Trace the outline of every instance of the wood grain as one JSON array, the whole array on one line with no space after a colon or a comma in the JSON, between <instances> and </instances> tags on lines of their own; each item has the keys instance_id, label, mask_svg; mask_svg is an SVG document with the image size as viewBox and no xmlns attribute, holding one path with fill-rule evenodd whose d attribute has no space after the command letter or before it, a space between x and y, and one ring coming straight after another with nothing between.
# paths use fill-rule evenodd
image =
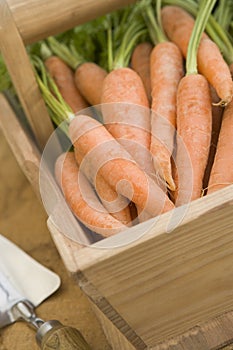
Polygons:
<instances>
[{"instance_id":1,"label":"wood grain","mask_svg":"<svg viewBox=\"0 0 233 350\"><path fill-rule=\"evenodd\" d=\"M232 213L233 205L233 185L220 192L192 203L182 223L170 235L165 232L170 213L161 216L161 222L151 229L141 240L120 249L112 249L108 250L87 248L78 252L76 257L81 270L86 277L108 301L127 323L150 348L170 336L175 336L186 331L200 322L204 322L233 308L233 292L231 278L233 271L232 259L233 249L233 217Z\"/></svg>"},{"instance_id":2,"label":"wood grain","mask_svg":"<svg viewBox=\"0 0 233 350\"><path fill-rule=\"evenodd\" d=\"M59 0L33 0L29 1L25 0L7 0L8 3L16 24L23 39L25 44L31 43L55 34L60 33L77 25L88 21L106 13L135 2L135 0L113 0L109 1L103 0L65 0L67 1Z\"/></svg>"},{"instance_id":3,"label":"wood grain","mask_svg":"<svg viewBox=\"0 0 233 350\"><path fill-rule=\"evenodd\" d=\"M14 154L16 159L26 176L29 180L39 199L40 198L39 183L40 154L37 148L30 138L23 129L16 117L11 107L6 99L4 95L0 94L0 126L8 142L8 143Z\"/></svg>"},{"instance_id":4,"label":"wood grain","mask_svg":"<svg viewBox=\"0 0 233 350\"><path fill-rule=\"evenodd\" d=\"M53 131L53 126L42 98L33 72L31 64L22 40L6 0L2 0L0 3L0 50L5 62L15 88L21 103L39 147L43 149L49 137Z\"/></svg>"}]
</instances>

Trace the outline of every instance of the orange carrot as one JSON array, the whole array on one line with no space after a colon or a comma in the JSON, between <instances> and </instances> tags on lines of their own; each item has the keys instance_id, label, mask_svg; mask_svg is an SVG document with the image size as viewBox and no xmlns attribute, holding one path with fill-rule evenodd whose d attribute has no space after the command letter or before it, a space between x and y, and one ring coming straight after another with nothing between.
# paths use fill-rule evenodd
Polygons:
<instances>
[{"instance_id":1,"label":"orange carrot","mask_svg":"<svg viewBox=\"0 0 233 350\"><path fill-rule=\"evenodd\" d=\"M57 180L61 187L67 202L73 212L80 221L86 226L93 231L107 237L112 235L127 228L120 222L111 216L101 204L98 199L93 189L83 174L79 170L73 152L67 152L58 157L55 166L55 173Z\"/></svg>"},{"instance_id":2,"label":"orange carrot","mask_svg":"<svg viewBox=\"0 0 233 350\"><path fill-rule=\"evenodd\" d=\"M160 10L161 2L157 0L156 15L155 18L153 6L149 5L146 6L144 14L151 38L155 46L151 52L150 61L152 106L151 123L151 141L150 150L152 155L154 167L160 178L164 180L170 190L175 190L175 185L172 177L171 162L171 156L173 151L174 139L176 124L176 95L179 82L183 75L183 58L179 49L175 44L168 41L161 27Z\"/></svg>"},{"instance_id":3,"label":"orange carrot","mask_svg":"<svg viewBox=\"0 0 233 350\"><path fill-rule=\"evenodd\" d=\"M84 58L77 53L75 57L72 53L67 46L63 44L58 42L54 37L49 37L48 42L52 51L71 67L75 72L75 83L78 89L84 98L92 105L96 105L101 103L101 97L102 87L104 79L107 74L105 70L96 64L91 62L86 62Z\"/></svg>"},{"instance_id":4,"label":"orange carrot","mask_svg":"<svg viewBox=\"0 0 233 350\"><path fill-rule=\"evenodd\" d=\"M233 85L228 65L225 62L217 45L208 38L207 35L203 35L199 47L197 60L198 64L198 71L205 76L211 85L215 88L217 93L221 100L219 104L226 105L231 101L233 94ZM165 6L162 10L162 20L164 29L170 39L175 43L176 43L181 50L184 56L186 57L188 44L194 24L194 19L184 10L176 6Z\"/></svg>"},{"instance_id":5,"label":"orange carrot","mask_svg":"<svg viewBox=\"0 0 233 350\"><path fill-rule=\"evenodd\" d=\"M179 84L177 96L177 143L176 164L178 176L178 185L175 193L176 205L181 205L198 198L201 197L204 173L207 163L211 137L212 117L211 100L210 91L208 82L204 76L197 73L197 54L202 34L205 28L207 22L216 0L207 0L199 10L193 30L191 34L187 51L186 70L186 76L182 78ZM187 153L190 158L191 165L184 161L184 157L187 157ZM181 149L182 141L185 147Z\"/></svg>"},{"instance_id":6,"label":"orange carrot","mask_svg":"<svg viewBox=\"0 0 233 350\"><path fill-rule=\"evenodd\" d=\"M233 183L233 169L232 165L233 151L233 101L231 101L229 105L224 110L222 122L214 162L211 172L208 186L208 190L207 194L209 194L227 186Z\"/></svg>"},{"instance_id":7,"label":"orange carrot","mask_svg":"<svg viewBox=\"0 0 233 350\"><path fill-rule=\"evenodd\" d=\"M45 60L45 65L49 73L54 80L63 98L75 113L79 111L88 107L89 106L87 102L80 93L75 84L73 71L68 67L66 63L62 61L59 57L51 56Z\"/></svg>"},{"instance_id":8,"label":"orange carrot","mask_svg":"<svg viewBox=\"0 0 233 350\"><path fill-rule=\"evenodd\" d=\"M144 170L153 177L154 171L149 150L151 137L150 134L150 113L148 101L143 84L138 74L130 68L119 68L109 73L104 82L102 97L102 109L104 122L108 130L131 155L143 170Z\"/></svg>"},{"instance_id":9,"label":"orange carrot","mask_svg":"<svg viewBox=\"0 0 233 350\"><path fill-rule=\"evenodd\" d=\"M103 205L112 216L124 224L130 226L131 222L131 218L130 211L128 204L129 201L124 197L117 194L113 189L105 180L100 174L93 174L93 170L85 160L83 162L83 156L78 148L75 148L75 158L80 169L85 175L94 187Z\"/></svg>"},{"instance_id":10,"label":"orange carrot","mask_svg":"<svg viewBox=\"0 0 233 350\"><path fill-rule=\"evenodd\" d=\"M121 44L115 52L114 60L109 54L109 68L110 72L104 81L103 91L101 100L102 106L103 119L107 129L129 153L141 168L151 176L155 178L155 174L149 149L150 147L150 116L149 103L143 82L139 75L132 69L128 67L128 61L130 60L131 54L128 55L133 49L137 43L138 38L145 33L145 23L136 18L129 26L122 39ZM108 42L111 43L111 38Z\"/></svg>"},{"instance_id":11,"label":"orange carrot","mask_svg":"<svg viewBox=\"0 0 233 350\"><path fill-rule=\"evenodd\" d=\"M192 75L186 75L181 81L179 85L177 99L177 133L179 138L181 138L186 148L181 148L180 140L178 140L177 145L176 165L178 174L178 179L177 190L175 191L176 205L181 205L186 203L190 200L193 200L201 197L203 185L203 178L208 158L211 136L211 125L212 121L211 104L211 100L209 86L205 78L201 75L194 74ZM192 164L184 164L185 151L189 154Z\"/></svg>"},{"instance_id":12,"label":"orange carrot","mask_svg":"<svg viewBox=\"0 0 233 350\"><path fill-rule=\"evenodd\" d=\"M90 162L90 166L92 167L95 174L99 173L109 184L115 191L129 199L153 216L157 215L162 212L168 211L174 207L164 192L155 183L135 162L128 153L111 135L102 124L87 116L80 115L71 122L69 130L70 136L74 146L80 150L84 157L85 161Z\"/></svg>"},{"instance_id":13,"label":"orange carrot","mask_svg":"<svg viewBox=\"0 0 233 350\"><path fill-rule=\"evenodd\" d=\"M96 64L91 62L87 62L82 64L76 69L75 74L75 82L77 87L82 94L91 105L97 105L101 103L101 99L103 84L104 80L107 75L107 71L102 68Z\"/></svg>"},{"instance_id":14,"label":"orange carrot","mask_svg":"<svg viewBox=\"0 0 233 350\"><path fill-rule=\"evenodd\" d=\"M151 117L152 133L150 149L153 157L154 166L158 171L160 177L166 181L168 186L171 190L175 190L175 184L172 177L171 164L171 157L173 150L175 129L176 127L176 96L179 82L183 75L183 62L181 53L177 46L170 42L165 42L157 44L154 48L151 55L151 74L152 96L152 113Z\"/></svg>"},{"instance_id":15,"label":"orange carrot","mask_svg":"<svg viewBox=\"0 0 233 350\"><path fill-rule=\"evenodd\" d=\"M136 71L139 75L141 78L144 85L147 96L149 103L151 100L151 90L150 69L150 55L153 48L152 44L148 42L142 42L136 46L132 54L131 61L131 65L132 69Z\"/></svg>"}]
</instances>

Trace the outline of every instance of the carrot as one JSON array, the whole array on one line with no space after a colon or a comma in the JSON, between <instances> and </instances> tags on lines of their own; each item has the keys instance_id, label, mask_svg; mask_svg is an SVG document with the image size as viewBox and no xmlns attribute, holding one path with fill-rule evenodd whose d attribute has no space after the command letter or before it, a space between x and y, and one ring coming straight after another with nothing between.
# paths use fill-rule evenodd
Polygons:
<instances>
[{"instance_id":1,"label":"carrot","mask_svg":"<svg viewBox=\"0 0 233 350\"><path fill-rule=\"evenodd\" d=\"M136 46L132 54L131 61L131 65L132 69L136 71L138 73L142 80L147 96L149 102L151 102L151 90L150 69L150 55L153 48L152 44L148 42L142 42Z\"/></svg>"},{"instance_id":2,"label":"carrot","mask_svg":"<svg viewBox=\"0 0 233 350\"><path fill-rule=\"evenodd\" d=\"M219 103L222 105L226 105L231 101L233 94L233 85L228 65L226 64L216 44L209 39L205 33L201 40L197 58L198 64L198 71L205 76L211 85L215 88L217 93L221 100ZM162 21L165 31L170 39L177 44L186 58L187 53L187 49L190 37L194 24L194 19L184 10L176 6L165 6L162 10Z\"/></svg>"},{"instance_id":3,"label":"carrot","mask_svg":"<svg viewBox=\"0 0 233 350\"><path fill-rule=\"evenodd\" d=\"M156 180L156 175L153 166L150 151L150 142L151 138L150 131L150 116L149 103L144 85L139 75L132 69L127 67L130 60L132 51L139 37L145 33L145 23L136 17L129 26L113 58L110 48L108 51L110 56L109 73L104 82L101 103L102 101L102 109L103 119L107 129L129 153L141 168L143 170ZM108 47L112 47L111 42L112 38L108 39Z\"/></svg>"},{"instance_id":4,"label":"carrot","mask_svg":"<svg viewBox=\"0 0 233 350\"><path fill-rule=\"evenodd\" d=\"M175 186L171 172L171 156L173 151L175 130L176 126L176 96L179 82L183 75L183 63L181 54L177 46L170 42L157 44L154 49L151 56L151 70L152 92L152 127L151 152L153 156L154 168L159 170L160 177L165 179L170 190L174 190Z\"/></svg>"},{"instance_id":5,"label":"carrot","mask_svg":"<svg viewBox=\"0 0 233 350\"><path fill-rule=\"evenodd\" d=\"M57 85L60 92L65 101L67 102L73 111L75 113L79 111L88 107L89 105L79 92L75 84L74 80L74 76L72 71L60 58L55 56L50 56L45 62L46 67L51 76L54 80Z\"/></svg>"},{"instance_id":6,"label":"carrot","mask_svg":"<svg viewBox=\"0 0 233 350\"><path fill-rule=\"evenodd\" d=\"M106 70L105 70L95 63L91 62L85 62L83 57L76 58L65 45L60 43L54 38L48 38L48 42L52 51L71 67L75 72L75 83L78 89L84 98L92 105L96 105L101 103L101 95L104 78L105 78L107 74Z\"/></svg>"},{"instance_id":7,"label":"carrot","mask_svg":"<svg viewBox=\"0 0 233 350\"><path fill-rule=\"evenodd\" d=\"M211 100L209 86L205 77L197 73L197 53L202 33L215 2L215 0L207 0L204 5L199 11L196 20L190 39L187 56L186 67L186 76L181 79L178 89L177 98L177 145L176 164L178 175L178 184L176 192L175 190L176 205L186 204L189 200L193 200L201 197L203 179L205 170L207 163L210 144L212 115L211 110ZM185 152L181 148L181 139L185 146L191 161L191 170L189 164L184 163ZM192 170L192 176L189 175Z\"/></svg>"},{"instance_id":8,"label":"carrot","mask_svg":"<svg viewBox=\"0 0 233 350\"><path fill-rule=\"evenodd\" d=\"M142 169L153 177L154 171L149 150L150 146L150 118L149 103L143 83L139 75L132 69L127 67L131 55L126 54L131 52L138 37L145 32L144 24L138 23L136 19L129 27L115 55L114 60L111 60L112 64L109 68L110 72L105 78L103 87L101 100L102 106L103 119L107 129L125 148L132 156Z\"/></svg>"},{"instance_id":9,"label":"carrot","mask_svg":"<svg viewBox=\"0 0 233 350\"><path fill-rule=\"evenodd\" d=\"M160 8L157 8L157 21L153 14L153 9L151 6L147 6L145 12L147 23L150 29L151 38L155 45L152 51L150 59L151 82L152 92L152 100L151 131L152 135L150 149L153 159L154 167L162 179L165 180L169 189L175 190L175 184L172 177L171 164L171 156L173 151L175 130L176 126L176 95L179 82L183 75L183 60L182 55L179 49L174 43L168 42L166 37L159 25L160 21L159 15L160 13ZM158 0L158 5L160 5Z\"/></svg>"},{"instance_id":10,"label":"carrot","mask_svg":"<svg viewBox=\"0 0 233 350\"><path fill-rule=\"evenodd\" d=\"M107 75L107 72L102 68L96 64L91 62L85 62L78 67L75 72L75 81L76 85L92 106L93 105L97 105L101 103L101 100L103 85L104 80Z\"/></svg>"},{"instance_id":11,"label":"carrot","mask_svg":"<svg viewBox=\"0 0 233 350\"><path fill-rule=\"evenodd\" d=\"M80 93L75 84L74 74L71 68L61 59L57 56L54 56L48 46L43 41L40 48L40 52L43 59L46 67L50 75L55 82L60 93L63 98L66 102L71 108L74 113L86 108L89 106L87 102L84 98Z\"/></svg>"},{"instance_id":12,"label":"carrot","mask_svg":"<svg viewBox=\"0 0 233 350\"><path fill-rule=\"evenodd\" d=\"M105 180L100 174L93 174L93 170L85 160L79 149L75 147L74 154L75 152L75 158L79 167L94 187L103 205L112 216L124 224L130 226L131 221L131 217L130 210L128 204L128 200L124 197L117 194L113 189Z\"/></svg>"},{"instance_id":13,"label":"carrot","mask_svg":"<svg viewBox=\"0 0 233 350\"><path fill-rule=\"evenodd\" d=\"M127 228L127 227L110 215L100 203L91 186L83 174L79 170L75 160L74 154L72 151L61 155L57 160L55 166L55 175L60 185L66 200L72 211L81 222L91 230L106 237L110 236Z\"/></svg>"},{"instance_id":14,"label":"carrot","mask_svg":"<svg viewBox=\"0 0 233 350\"><path fill-rule=\"evenodd\" d=\"M90 166L95 174L99 173L109 184L115 191L129 199L153 216L157 215L162 212L168 211L174 207L164 192L160 188L135 162L129 154L111 135L102 124L87 116L81 115L73 119L70 125L69 130L70 136L75 148L79 149L85 158L85 161L90 162Z\"/></svg>"},{"instance_id":15,"label":"carrot","mask_svg":"<svg viewBox=\"0 0 233 350\"><path fill-rule=\"evenodd\" d=\"M208 190L207 194L209 194L227 186L233 183L233 170L232 165L233 143L233 101L231 101L229 105L224 110L222 123L220 131L218 143L216 152L213 166L211 172L208 186Z\"/></svg>"},{"instance_id":16,"label":"carrot","mask_svg":"<svg viewBox=\"0 0 233 350\"><path fill-rule=\"evenodd\" d=\"M209 153L208 160L203 181L203 186L204 190L206 189L209 181L209 178L211 170L213 164L217 146L220 129L221 127L222 117L224 109L220 106L218 105L219 99L215 90L211 85L210 87L211 99L212 103L214 103L212 106L212 126L211 143Z\"/></svg>"}]
</instances>

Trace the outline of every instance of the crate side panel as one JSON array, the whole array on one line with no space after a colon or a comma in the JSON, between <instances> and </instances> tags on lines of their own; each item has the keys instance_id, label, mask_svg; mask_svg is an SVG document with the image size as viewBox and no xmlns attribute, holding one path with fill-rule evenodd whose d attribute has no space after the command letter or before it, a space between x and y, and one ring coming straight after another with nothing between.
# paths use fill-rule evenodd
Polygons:
<instances>
[{"instance_id":1,"label":"crate side panel","mask_svg":"<svg viewBox=\"0 0 233 350\"><path fill-rule=\"evenodd\" d=\"M161 235L153 240L146 241L130 249L97 263L84 271L85 276L95 285L98 290L144 341L148 345L153 346L167 337L177 335L192 327L201 321L205 321L233 307L233 285L232 281L233 269L232 259L233 247L233 229L232 202L217 209L208 212L187 225L183 225L170 234Z\"/></svg>"}]
</instances>

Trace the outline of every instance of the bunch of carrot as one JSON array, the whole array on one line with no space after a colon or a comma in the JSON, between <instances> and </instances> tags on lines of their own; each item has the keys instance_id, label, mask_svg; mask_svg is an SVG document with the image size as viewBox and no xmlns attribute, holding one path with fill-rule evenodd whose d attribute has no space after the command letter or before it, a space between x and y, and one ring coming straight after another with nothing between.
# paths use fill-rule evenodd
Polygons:
<instances>
[{"instance_id":1,"label":"bunch of carrot","mask_svg":"<svg viewBox=\"0 0 233 350\"><path fill-rule=\"evenodd\" d=\"M40 58L33 58L38 82L54 122L58 125L66 119L65 130L73 145L73 152L66 152L60 156L55 165L55 174L67 201L77 218L94 232L107 236L123 230L136 223L153 217L233 183L233 172L230 160L233 156L233 84L229 67L233 61L233 52L232 43L227 33L231 27L232 15L226 18L221 15L224 1L220 1L217 8L214 0L197 2L193 0L156 0L156 7L151 0L143 0L139 3L121 12L120 17L115 14L106 16L102 34L105 39L105 64L101 66L101 59L94 62L85 59L77 47L67 45L52 37L41 44ZM101 118L101 122L95 119L96 112ZM88 116L85 110L88 106L91 111ZM208 34L204 33L205 27Z\"/></svg>"}]
</instances>

